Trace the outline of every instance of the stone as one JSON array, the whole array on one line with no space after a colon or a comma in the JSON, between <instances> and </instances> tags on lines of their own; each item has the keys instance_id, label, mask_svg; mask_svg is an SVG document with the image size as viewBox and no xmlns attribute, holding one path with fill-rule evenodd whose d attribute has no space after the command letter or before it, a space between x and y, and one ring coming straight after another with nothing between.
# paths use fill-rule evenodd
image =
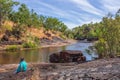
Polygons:
<instances>
[{"instance_id":1,"label":"stone","mask_svg":"<svg viewBox=\"0 0 120 80\"><path fill-rule=\"evenodd\" d=\"M89 70L93 71L97 71L97 68L92 68Z\"/></svg>"},{"instance_id":2,"label":"stone","mask_svg":"<svg viewBox=\"0 0 120 80\"><path fill-rule=\"evenodd\" d=\"M54 53L49 56L49 58L50 62L55 63L61 63L74 62L85 62L86 61L86 57L84 56L83 55L81 51L75 50L64 50L58 53Z\"/></svg>"},{"instance_id":3,"label":"stone","mask_svg":"<svg viewBox=\"0 0 120 80\"><path fill-rule=\"evenodd\" d=\"M64 76L62 76L57 80L64 80Z\"/></svg>"},{"instance_id":4,"label":"stone","mask_svg":"<svg viewBox=\"0 0 120 80\"><path fill-rule=\"evenodd\" d=\"M110 65L107 65L106 68L111 68L112 67L111 63Z\"/></svg>"},{"instance_id":5,"label":"stone","mask_svg":"<svg viewBox=\"0 0 120 80\"><path fill-rule=\"evenodd\" d=\"M84 56L80 56L77 60L78 63L83 62L87 61L86 60L86 57Z\"/></svg>"},{"instance_id":6,"label":"stone","mask_svg":"<svg viewBox=\"0 0 120 80\"><path fill-rule=\"evenodd\" d=\"M63 50L65 51L61 51L60 54L60 58L64 60L64 62L77 62L77 60L80 56L84 56L83 55L81 51L73 50Z\"/></svg>"},{"instance_id":7,"label":"stone","mask_svg":"<svg viewBox=\"0 0 120 80\"><path fill-rule=\"evenodd\" d=\"M70 73L66 74L66 76L68 77L72 74Z\"/></svg>"},{"instance_id":8,"label":"stone","mask_svg":"<svg viewBox=\"0 0 120 80\"><path fill-rule=\"evenodd\" d=\"M55 53L51 54L49 57L49 61L53 63L57 63L61 61L60 60L59 54Z\"/></svg>"}]
</instances>

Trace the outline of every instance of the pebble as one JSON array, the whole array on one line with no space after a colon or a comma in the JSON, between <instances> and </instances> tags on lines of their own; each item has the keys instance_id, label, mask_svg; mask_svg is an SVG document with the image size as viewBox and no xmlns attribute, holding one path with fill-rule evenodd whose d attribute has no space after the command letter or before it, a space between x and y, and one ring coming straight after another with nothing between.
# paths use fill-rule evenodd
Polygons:
<instances>
[{"instance_id":1,"label":"pebble","mask_svg":"<svg viewBox=\"0 0 120 80\"><path fill-rule=\"evenodd\" d=\"M112 67L111 63L110 65L107 65L106 68L111 68Z\"/></svg>"},{"instance_id":2,"label":"pebble","mask_svg":"<svg viewBox=\"0 0 120 80\"><path fill-rule=\"evenodd\" d=\"M97 71L97 68L92 68L89 70L93 71Z\"/></svg>"}]
</instances>

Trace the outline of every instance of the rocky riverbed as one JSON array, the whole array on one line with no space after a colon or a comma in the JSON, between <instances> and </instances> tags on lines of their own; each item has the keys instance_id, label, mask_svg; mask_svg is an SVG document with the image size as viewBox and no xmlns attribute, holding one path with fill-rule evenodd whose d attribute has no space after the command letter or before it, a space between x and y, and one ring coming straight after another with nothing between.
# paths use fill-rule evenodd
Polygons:
<instances>
[{"instance_id":1,"label":"rocky riverbed","mask_svg":"<svg viewBox=\"0 0 120 80\"><path fill-rule=\"evenodd\" d=\"M57 64L51 63L34 64L29 64L29 69L28 71L23 73L24 72L22 72L18 74L14 74L13 72L16 67L15 65L11 65L11 67L7 66L6 67L8 68L5 68L5 65L1 65L0 68L1 70L3 69L7 69L2 71L0 71L0 80L120 80L120 58L111 58L109 59L101 59L89 62L81 63L80 64L74 63L55 63Z\"/></svg>"}]
</instances>

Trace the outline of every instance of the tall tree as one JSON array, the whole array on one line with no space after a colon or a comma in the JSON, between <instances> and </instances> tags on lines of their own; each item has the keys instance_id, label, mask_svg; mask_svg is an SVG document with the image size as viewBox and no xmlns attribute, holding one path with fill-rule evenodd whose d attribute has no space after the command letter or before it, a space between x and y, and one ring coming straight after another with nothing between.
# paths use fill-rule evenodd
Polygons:
<instances>
[{"instance_id":1,"label":"tall tree","mask_svg":"<svg viewBox=\"0 0 120 80\"><path fill-rule=\"evenodd\" d=\"M14 5L18 5L20 3L10 0L0 0L0 27L4 22L4 21L8 19L8 16L11 12Z\"/></svg>"}]
</instances>

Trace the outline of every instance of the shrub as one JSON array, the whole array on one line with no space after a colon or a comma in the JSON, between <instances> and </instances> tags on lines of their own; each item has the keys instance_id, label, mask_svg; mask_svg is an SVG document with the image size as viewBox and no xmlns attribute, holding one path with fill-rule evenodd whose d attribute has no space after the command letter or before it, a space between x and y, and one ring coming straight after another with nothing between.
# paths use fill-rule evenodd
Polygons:
<instances>
[{"instance_id":1,"label":"shrub","mask_svg":"<svg viewBox=\"0 0 120 80\"><path fill-rule=\"evenodd\" d=\"M38 46L40 43L40 39L38 37L34 37L34 41Z\"/></svg>"},{"instance_id":2,"label":"shrub","mask_svg":"<svg viewBox=\"0 0 120 80\"><path fill-rule=\"evenodd\" d=\"M63 39L67 39L67 37L62 34L59 36Z\"/></svg>"},{"instance_id":3,"label":"shrub","mask_svg":"<svg viewBox=\"0 0 120 80\"><path fill-rule=\"evenodd\" d=\"M106 53L108 52L105 51L107 51L106 47L106 43L104 39L98 39L100 40L96 42L94 46L95 46L95 50L96 49L99 56L99 58L101 58L109 56L110 55Z\"/></svg>"},{"instance_id":4,"label":"shrub","mask_svg":"<svg viewBox=\"0 0 120 80\"><path fill-rule=\"evenodd\" d=\"M31 41L27 42L26 41L23 45L23 48L37 48L38 47L36 43Z\"/></svg>"},{"instance_id":5,"label":"shrub","mask_svg":"<svg viewBox=\"0 0 120 80\"><path fill-rule=\"evenodd\" d=\"M16 45L11 45L6 47L6 51L12 51L21 50L19 49L21 48Z\"/></svg>"}]
</instances>

